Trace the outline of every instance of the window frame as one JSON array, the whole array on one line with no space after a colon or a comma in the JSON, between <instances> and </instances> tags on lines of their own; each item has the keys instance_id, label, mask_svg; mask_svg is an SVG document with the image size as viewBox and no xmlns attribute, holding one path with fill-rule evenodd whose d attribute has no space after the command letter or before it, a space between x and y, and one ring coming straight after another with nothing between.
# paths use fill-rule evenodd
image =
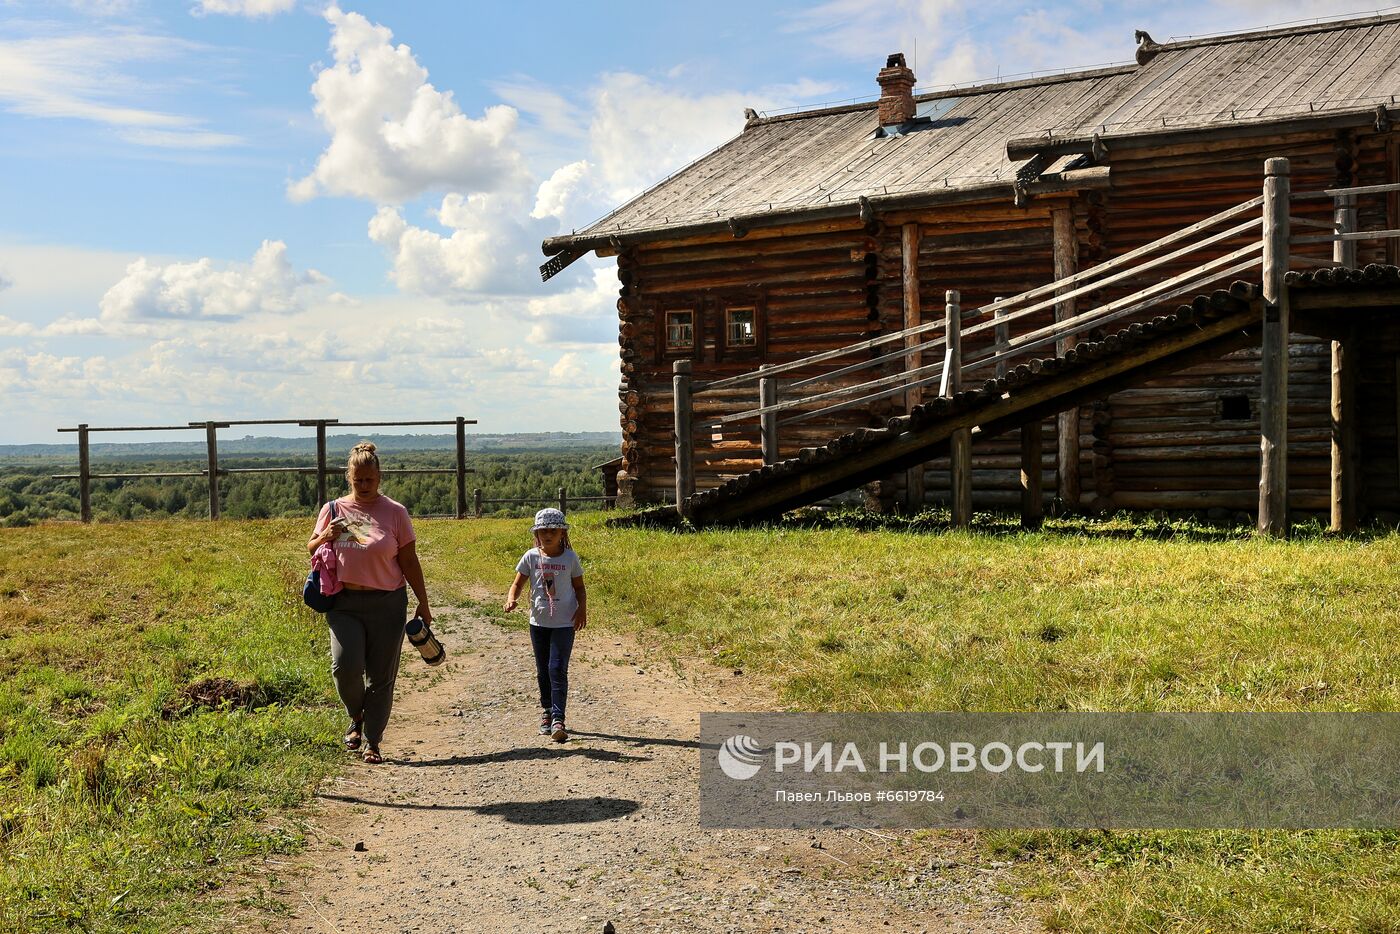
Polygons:
<instances>
[{"instance_id":1,"label":"window frame","mask_svg":"<svg viewBox=\"0 0 1400 934\"><path fill-rule=\"evenodd\" d=\"M692 304L687 307L676 307L663 309L660 316L660 348L664 356L676 358L693 357L699 347L698 318L696 304ZM688 345L671 344L671 315L684 314L689 315L690 340Z\"/></svg>"}]
</instances>

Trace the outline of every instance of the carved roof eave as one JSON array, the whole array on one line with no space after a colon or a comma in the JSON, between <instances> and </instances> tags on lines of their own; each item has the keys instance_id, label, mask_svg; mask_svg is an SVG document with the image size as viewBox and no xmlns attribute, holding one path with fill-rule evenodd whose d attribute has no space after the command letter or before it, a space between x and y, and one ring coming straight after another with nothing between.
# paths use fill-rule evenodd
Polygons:
<instances>
[{"instance_id":1,"label":"carved roof eave","mask_svg":"<svg viewBox=\"0 0 1400 934\"><path fill-rule=\"evenodd\" d=\"M693 224L649 228L633 231L602 232L590 235L566 235L545 239L541 249L547 257L569 251L598 251L600 255L610 255L627 246L686 237L728 233L742 235L750 231L793 223L848 218L860 221L863 205L876 212L917 209L1014 196L1016 182L1009 179L977 185L916 193L872 196L833 204L751 214ZM1091 167L1044 175L1023 186L1027 195L1035 195L1103 188L1109 185L1109 167Z\"/></svg>"}]
</instances>

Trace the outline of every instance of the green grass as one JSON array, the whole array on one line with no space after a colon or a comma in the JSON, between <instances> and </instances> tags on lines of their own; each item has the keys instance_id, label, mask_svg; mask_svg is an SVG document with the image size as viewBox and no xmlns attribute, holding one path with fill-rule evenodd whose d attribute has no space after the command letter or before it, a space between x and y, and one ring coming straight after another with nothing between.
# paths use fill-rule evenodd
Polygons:
<instances>
[{"instance_id":1,"label":"green grass","mask_svg":"<svg viewBox=\"0 0 1400 934\"><path fill-rule=\"evenodd\" d=\"M573 543L585 561L592 620L637 634L661 652L697 653L772 681L789 707L808 710L1393 710L1400 708L1400 536L1382 533L1354 541L1334 541L1311 528L1287 544L1256 539L1246 531L1139 520L1053 523L1045 533L1021 534L989 521L981 533L930 533L893 529L787 527L687 534L609 529L587 516L574 521ZM1048 928L1070 931L1275 931L1400 932L1400 834L1361 832L1095 832L983 833L989 858L1016 858L1021 894L1034 899ZM502 591L527 537L521 522L453 525L440 546L455 551L458 572ZM907 524L916 529L940 526L927 518Z\"/></svg>"},{"instance_id":2,"label":"green grass","mask_svg":"<svg viewBox=\"0 0 1400 934\"><path fill-rule=\"evenodd\" d=\"M1289 544L1257 540L1242 532L1149 522L1063 523L1027 536L990 524L982 532L926 534L938 522L919 519L904 530L856 519L847 527L677 533L605 528L597 516L580 516L571 535L585 563L593 627L633 633L659 655L699 655L764 678L794 710L1395 710L1400 702L1400 536L1334 541L1309 531ZM323 624L297 602L306 521L37 526L0 532L0 930L165 931L204 925L217 900L193 898L235 882L250 856L295 850L302 841L290 811L335 764L339 717L332 702ZM987 859L1017 859L1017 883L1053 930L1400 932L1400 834L1353 832L1093 832L983 833ZM420 546L435 604L462 602L483 586L502 595L530 536L522 520L420 522ZM238 702L210 710L180 703L185 686L216 675L239 685Z\"/></svg>"}]
</instances>

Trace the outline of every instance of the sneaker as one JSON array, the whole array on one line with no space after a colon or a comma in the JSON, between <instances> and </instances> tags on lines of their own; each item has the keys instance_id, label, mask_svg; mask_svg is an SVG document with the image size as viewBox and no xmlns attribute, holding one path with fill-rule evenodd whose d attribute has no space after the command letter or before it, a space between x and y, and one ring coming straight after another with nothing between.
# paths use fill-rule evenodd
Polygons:
<instances>
[{"instance_id":1,"label":"sneaker","mask_svg":"<svg viewBox=\"0 0 1400 934\"><path fill-rule=\"evenodd\" d=\"M568 740L569 736L563 720L554 720L552 724L552 731L551 736L554 741L563 743Z\"/></svg>"},{"instance_id":2,"label":"sneaker","mask_svg":"<svg viewBox=\"0 0 1400 934\"><path fill-rule=\"evenodd\" d=\"M547 709L543 709L540 715L539 722L539 735L543 736L547 736L551 734L552 727L551 712Z\"/></svg>"}]
</instances>

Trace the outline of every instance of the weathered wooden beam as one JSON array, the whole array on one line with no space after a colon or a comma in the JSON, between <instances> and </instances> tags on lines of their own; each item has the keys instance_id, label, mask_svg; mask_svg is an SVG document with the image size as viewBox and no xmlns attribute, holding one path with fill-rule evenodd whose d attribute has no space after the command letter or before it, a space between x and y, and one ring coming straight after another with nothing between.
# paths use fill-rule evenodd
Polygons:
<instances>
[{"instance_id":1,"label":"weathered wooden beam","mask_svg":"<svg viewBox=\"0 0 1400 934\"><path fill-rule=\"evenodd\" d=\"M673 399L675 442L675 488L677 512L683 517L688 517L690 512L690 498L695 490L694 457L693 451L691 383L693 367L691 360L675 360L673 364Z\"/></svg>"},{"instance_id":2,"label":"weathered wooden beam","mask_svg":"<svg viewBox=\"0 0 1400 934\"><path fill-rule=\"evenodd\" d=\"M211 421L205 423L207 452L210 519L215 520L220 518L218 478L217 431L218 424Z\"/></svg>"},{"instance_id":3,"label":"weathered wooden beam","mask_svg":"<svg viewBox=\"0 0 1400 934\"><path fill-rule=\"evenodd\" d=\"M83 423L78 426L79 468L80 501L80 517L82 522L87 523L92 522L91 497L91 482L89 428L88 423Z\"/></svg>"},{"instance_id":4,"label":"weathered wooden beam","mask_svg":"<svg viewBox=\"0 0 1400 934\"><path fill-rule=\"evenodd\" d=\"M1357 505L1356 398L1356 359L1357 343L1353 332L1351 336L1331 341L1331 383L1330 530L1340 533L1349 533L1355 530L1357 522ZM1334 198L1333 225L1338 232L1344 234L1357 230L1356 197L1349 194ZM1333 244L1333 259L1338 265L1353 268L1357 265L1357 243L1353 240L1342 239Z\"/></svg>"},{"instance_id":5,"label":"weathered wooden beam","mask_svg":"<svg viewBox=\"0 0 1400 934\"><path fill-rule=\"evenodd\" d=\"M951 493L950 498L952 525L964 529L970 526L972 517L971 460L971 427L964 427L953 432L950 439ZM956 289L945 292L945 331L947 342L948 365L946 371L948 375L946 396L952 398L962 391L961 312L960 294Z\"/></svg>"},{"instance_id":6,"label":"weathered wooden beam","mask_svg":"<svg viewBox=\"0 0 1400 934\"><path fill-rule=\"evenodd\" d=\"M1191 143L1213 143L1221 140L1260 136L1274 136L1302 130L1334 129L1363 126L1373 123L1375 118L1374 105L1339 112L1281 120L1272 120L1174 131L1166 130L1106 135L1100 137L1111 153L1118 147L1150 147L1161 145ZM1012 162L1019 162L1039 154L1049 157L1090 152L1096 143L1092 134L1072 137L1033 136L1013 138L1007 142L1007 155Z\"/></svg>"},{"instance_id":7,"label":"weathered wooden beam","mask_svg":"<svg viewBox=\"0 0 1400 934\"><path fill-rule=\"evenodd\" d=\"M760 415L760 445L764 464L773 464L779 460L779 439L778 412L770 411ZM778 400L778 382L776 378L763 377L759 381L759 408L766 408L777 405ZM761 370L769 369L772 365L762 365Z\"/></svg>"},{"instance_id":8,"label":"weathered wooden beam","mask_svg":"<svg viewBox=\"0 0 1400 934\"><path fill-rule=\"evenodd\" d=\"M920 229L918 223L906 223L901 230L903 309L903 327L906 332L922 325L919 267ZM922 507L924 498L924 466L917 463L906 470L906 508L915 513ZM917 372L922 365L922 351L917 349L921 343L917 335L910 334L904 341L907 352L904 361L905 372ZM910 412L923 401L922 386L912 386L905 392L905 411Z\"/></svg>"},{"instance_id":9,"label":"weathered wooden beam","mask_svg":"<svg viewBox=\"0 0 1400 934\"><path fill-rule=\"evenodd\" d=\"M1079 509L1081 497L1079 426L1079 412L1077 406L1057 414L1057 495L1064 507L1072 511ZM1054 261L1056 281L1076 275L1078 250L1072 213L1069 209L1058 209L1052 213ZM1054 313L1056 322L1063 322L1076 317L1076 299L1067 297L1055 304ZM1056 341L1056 354L1062 356L1078 343L1075 335L1065 335Z\"/></svg>"},{"instance_id":10,"label":"weathered wooden beam","mask_svg":"<svg viewBox=\"0 0 1400 934\"><path fill-rule=\"evenodd\" d=\"M1261 427L1258 532L1271 536L1288 537L1287 492L1287 402L1289 311L1289 290L1284 280L1288 265L1290 166L1286 158L1272 158L1266 161L1264 191L1263 289L1264 311L1261 344Z\"/></svg>"}]
</instances>

